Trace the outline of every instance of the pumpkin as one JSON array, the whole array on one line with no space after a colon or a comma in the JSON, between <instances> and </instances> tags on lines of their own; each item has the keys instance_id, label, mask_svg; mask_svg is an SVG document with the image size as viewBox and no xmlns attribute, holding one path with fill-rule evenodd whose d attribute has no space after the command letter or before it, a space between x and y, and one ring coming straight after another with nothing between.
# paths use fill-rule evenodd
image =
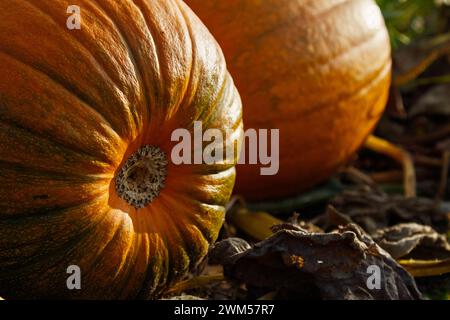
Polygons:
<instances>
[{"instance_id":1,"label":"pumpkin","mask_svg":"<svg viewBox=\"0 0 450 320\"><path fill-rule=\"evenodd\" d=\"M232 137L224 142L224 148L242 138L242 115L240 99L226 66L222 52L209 32L187 6L181 0L78 0L79 16L67 9L73 2L66 0L10 0L0 2L0 294L6 298L68 298L103 299L155 298L199 264L206 254L209 246L217 237L224 218L224 207L231 194L235 178L234 159L220 163L175 165L171 160L171 151L178 142L170 139L174 129L183 128L191 132L195 121L201 121L204 129L213 128L231 133ZM81 17L81 28L67 28L67 20Z\"/></svg>"},{"instance_id":2,"label":"pumpkin","mask_svg":"<svg viewBox=\"0 0 450 320\"><path fill-rule=\"evenodd\" d=\"M279 129L279 170L277 175L261 175L260 169L268 165L237 165L236 192L244 195L251 200L280 198L300 193L325 180L347 162L363 143L379 119L385 107L391 78L391 54L389 38L380 10L373 0L208 0L186 0L186 2L202 20L222 47L231 73L241 96L246 129Z\"/></svg>"}]
</instances>

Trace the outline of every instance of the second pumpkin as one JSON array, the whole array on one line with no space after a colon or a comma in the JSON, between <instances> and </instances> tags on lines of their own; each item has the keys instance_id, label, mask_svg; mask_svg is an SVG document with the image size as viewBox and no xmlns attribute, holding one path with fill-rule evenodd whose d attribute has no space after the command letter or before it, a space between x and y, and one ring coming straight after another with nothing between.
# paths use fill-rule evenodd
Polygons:
<instances>
[{"instance_id":1,"label":"second pumpkin","mask_svg":"<svg viewBox=\"0 0 450 320\"><path fill-rule=\"evenodd\" d=\"M280 169L277 175L261 177L259 165L238 165L237 192L253 200L267 199L287 196L304 191L329 177L354 154L374 127L385 107L390 83L391 67L391 54L388 34L380 10L373 0L227 0L186 0L187 4L196 12L217 39L225 54L228 66L242 97L244 109L244 123L247 129L280 129Z\"/></svg>"}]
</instances>

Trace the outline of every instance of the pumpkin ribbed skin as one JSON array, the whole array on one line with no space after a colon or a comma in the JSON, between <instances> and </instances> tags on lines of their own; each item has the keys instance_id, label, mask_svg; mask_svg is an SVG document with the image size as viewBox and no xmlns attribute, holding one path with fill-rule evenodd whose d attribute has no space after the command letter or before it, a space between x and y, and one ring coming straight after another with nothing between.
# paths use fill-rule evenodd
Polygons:
<instances>
[{"instance_id":1,"label":"pumpkin ribbed skin","mask_svg":"<svg viewBox=\"0 0 450 320\"><path fill-rule=\"evenodd\" d=\"M209 0L185 0L202 20L221 45L231 73L242 98L245 128L280 129L280 170L276 176L261 176L258 165L238 165L236 191L251 199L265 199L291 195L305 190L326 179L351 157L374 127L385 106L390 82L391 62L389 38L379 9L373 0Z\"/></svg>"},{"instance_id":2,"label":"pumpkin ribbed skin","mask_svg":"<svg viewBox=\"0 0 450 320\"><path fill-rule=\"evenodd\" d=\"M169 160L165 185L158 197L143 209L135 209L117 195L114 178L127 158L144 145L157 146L169 157L175 142L171 142L171 132L178 128L192 129L194 120L203 121L203 129L214 128L230 131L238 141L242 135L241 103L219 47L202 23L181 0L77 0L82 19L81 31L66 28L67 8L73 2L64 0L0 0L0 294L6 298L152 298L184 275L204 257L211 242L215 241L224 218L224 206L228 200L234 183L235 171L233 163L174 166ZM81 290L67 290L67 267L76 264L81 268Z\"/></svg>"}]
</instances>

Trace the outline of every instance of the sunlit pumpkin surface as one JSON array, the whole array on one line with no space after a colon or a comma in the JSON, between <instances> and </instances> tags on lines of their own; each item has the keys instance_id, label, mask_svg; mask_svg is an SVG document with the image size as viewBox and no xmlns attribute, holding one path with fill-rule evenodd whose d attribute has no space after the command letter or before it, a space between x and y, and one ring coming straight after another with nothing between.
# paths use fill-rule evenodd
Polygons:
<instances>
[{"instance_id":1,"label":"sunlit pumpkin surface","mask_svg":"<svg viewBox=\"0 0 450 320\"><path fill-rule=\"evenodd\" d=\"M194 121L203 121L203 129L214 128L230 131L238 141L242 134L241 104L219 47L202 23L181 0L78 0L82 18L81 31L66 28L67 8L73 2L62 0L0 0L0 295L6 298L153 298L199 263L206 253L210 242L215 241L224 218L224 206L228 200L234 183L235 171L233 164L175 166L170 160L172 130L179 128L191 129ZM72 264L81 268L81 290L67 290L67 269ZM147 159L151 164L128 162L135 154L138 159ZM139 186L149 181L145 189ZM139 192L149 193L140 198Z\"/></svg>"},{"instance_id":2,"label":"sunlit pumpkin surface","mask_svg":"<svg viewBox=\"0 0 450 320\"><path fill-rule=\"evenodd\" d=\"M389 37L380 11L373 0L208 0L186 0L186 2L202 20L222 46L230 71L235 81L243 102L245 129L280 129L280 153L279 174L272 176L261 176L259 165L238 165L237 172L236 192L245 195L247 199L263 199L283 197L299 193L326 179L351 157L374 127L385 106L390 82L391 64Z\"/></svg>"}]
</instances>

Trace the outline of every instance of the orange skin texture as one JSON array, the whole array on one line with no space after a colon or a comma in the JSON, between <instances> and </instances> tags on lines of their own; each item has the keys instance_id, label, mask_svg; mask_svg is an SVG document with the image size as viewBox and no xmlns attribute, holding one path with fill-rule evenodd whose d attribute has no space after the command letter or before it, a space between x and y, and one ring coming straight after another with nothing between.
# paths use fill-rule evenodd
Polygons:
<instances>
[{"instance_id":1,"label":"orange skin texture","mask_svg":"<svg viewBox=\"0 0 450 320\"><path fill-rule=\"evenodd\" d=\"M191 10L181 0L77 0L82 19L81 30L69 30L66 26L68 0L10 0L0 2L0 294L6 298L67 298L102 299L154 298L196 266L206 254L210 243L215 241L224 219L225 206L231 194L235 178L235 160L228 163L174 166L170 160L172 130L179 128L192 129L194 120L202 121L204 129L213 128L232 131L232 137L240 141L243 132L241 102L227 69L222 52L212 36ZM115 193L115 176L129 156L144 145L154 145L164 150L169 161L165 185L158 197L145 208L136 210ZM67 290L67 267L76 264L81 268L82 290Z\"/></svg>"},{"instance_id":2,"label":"orange skin texture","mask_svg":"<svg viewBox=\"0 0 450 320\"><path fill-rule=\"evenodd\" d=\"M276 176L260 176L260 165L237 165L236 192L251 200L272 199L298 194L325 180L339 169L360 147L379 119L386 105L391 77L391 52L388 34L380 11L373 0L189 0L185 1L202 20L222 47L231 73L242 98L245 129L280 129L280 170Z\"/></svg>"}]
</instances>

